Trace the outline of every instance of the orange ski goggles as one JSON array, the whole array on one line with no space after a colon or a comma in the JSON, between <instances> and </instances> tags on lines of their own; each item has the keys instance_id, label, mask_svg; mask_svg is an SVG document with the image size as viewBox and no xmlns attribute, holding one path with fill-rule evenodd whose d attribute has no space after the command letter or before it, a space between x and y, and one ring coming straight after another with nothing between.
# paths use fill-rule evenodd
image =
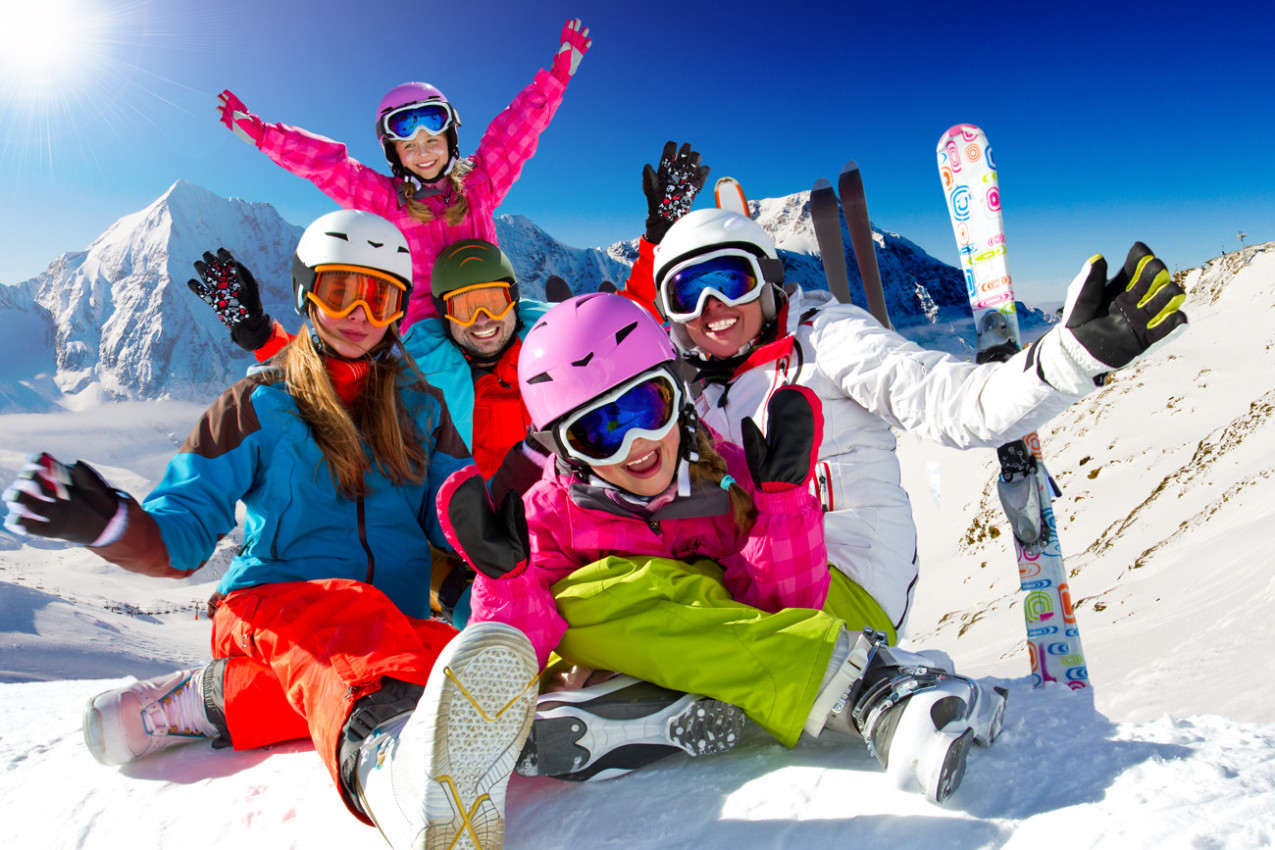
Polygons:
<instances>
[{"instance_id":1,"label":"orange ski goggles","mask_svg":"<svg viewBox=\"0 0 1275 850\"><path fill-rule=\"evenodd\" d=\"M305 296L332 318L345 318L358 306L363 306L369 323L377 328L386 327L404 315L403 303L406 287L402 282L392 276L363 267L338 265L317 266L313 289Z\"/></svg>"},{"instance_id":2,"label":"orange ski goggles","mask_svg":"<svg viewBox=\"0 0 1275 850\"><path fill-rule=\"evenodd\" d=\"M447 318L462 327L469 327L477 321L479 313L484 313L494 321L501 321L514 306L509 283L501 281L476 284L456 290L444 296Z\"/></svg>"}]
</instances>

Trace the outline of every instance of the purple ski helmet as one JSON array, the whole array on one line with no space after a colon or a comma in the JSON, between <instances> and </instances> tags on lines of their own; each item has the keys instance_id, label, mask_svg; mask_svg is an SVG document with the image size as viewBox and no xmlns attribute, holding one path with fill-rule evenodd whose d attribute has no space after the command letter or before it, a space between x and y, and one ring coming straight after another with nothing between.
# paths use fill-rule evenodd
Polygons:
<instances>
[{"instance_id":1,"label":"purple ski helmet","mask_svg":"<svg viewBox=\"0 0 1275 850\"><path fill-rule=\"evenodd\" d=\"M544 432L558 420L637 375L666 365L674 380L680 381L675 368L678 356L666 332L646 310L629 299L616 294L592 293L569 298L547 311L526 334L519 358L518 369L521 396L535 428Z\"/></svg>"},{"instance_id":2,"label":"purple ski helmet","mask_svg":"<svg viewBox=\"0 0 1275 850\"><path fill-rule=\"evenodd\" d=\"M459 157L458 132L461 123L458 113L439 89L427 83L414 81L397 85L382 97L377 109L376 128L377 139L382 145L387 160L396 176L406 176L406 171L403 167L395 150L394 141L387 129L386 118L394 111L417 104L437 104L445 108L450 114L451 119L445 131L449 152L449 159L442 173L447 174Z\"/></svg>"}]
</instances>

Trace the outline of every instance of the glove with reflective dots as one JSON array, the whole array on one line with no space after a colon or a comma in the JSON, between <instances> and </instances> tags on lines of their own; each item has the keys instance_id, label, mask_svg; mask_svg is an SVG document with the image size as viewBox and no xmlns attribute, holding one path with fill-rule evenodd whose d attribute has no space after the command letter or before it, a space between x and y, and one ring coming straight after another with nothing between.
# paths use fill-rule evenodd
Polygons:
<instances>
[{"instance_id":1,"label":"glove with reflective dots","mask_svg":"<svg viewBox=\"0 0 1275 850\"><path fill-rule=\"evenodd\" d=\"M789 385L782 387L771 396L766 409L767 427L765 436L752 419L747 417L741 425L743 447L750 472L758 489L767 492L782 492L807 485L813 475L823 435L822 403L810 388Z\"/></svg>"},{"instance_id":2,"label":"glove with reflective dots","mask_svg":"<svg viewBox=\"0 0 1275 850\"><path fill-rule=\"evenodd\" d=\"M452 474L441 487L437 499L437 508L446 538L458 554L475 570L492 579L518 575L525 570L530 554L529 534L521 495L511 489L505 494L498 513L490 498L487 487L476 466L471 465Z\"/></svg>"},{"instance_id":3,"label":"glove with reflective dots","mask_svg":"<svg viewBox=\"0 0 1275 850\"><path fill-rule=\"evenodd\" d=\"M201 279L190 279L186 285L214 310L223 323L230 329L232 340L240 347L250 352L264 345L272 332L272 319L263 311L258 286L251 272L222 247L215 256L210 252L204 252L202 261L195 261L194 266Z\"/></svg>"},{"instance_id":4,"label":"glove with reflective dots","mask_svg":"<svg viewBox=\"0 0 1275 850\"><path fill-rule=\"evenodd\" d=\"M591 46L588 28L582 26L581 20L577 18L566 22L561 33L561 45L554 58L551 69L552 75L565 84L576 71L583 56Z\"/></svg>"},{"instance_id":5,"label":"glove with reflective dots","mask_svg":"<svg viewBox=\"0 0 1275 850\"><path fill-rule=\"evenodd\" d=\"M1040 339L1037 352L1038 374L1053 387L1065 392L1080 394L1092 389L1106 373L1127 366L1144 356L1177 329L1187 324L1187 316L1178 309L1185 299L1185 293L1172 279L1164 263L1143 242L1133 244L1122 269L1107 282L1107 263L1100 254L1089 260L1069 288L1061 325Z\"/></svg>"},{"instance_id":6,"label":"glove with reflective dots","mask_svg":"<svg viewBox=\"0 0 1275 850\"><path fill-rule=\"evenodd\" d=\"M667 141L657 169L648 164L643 167L643 191L648 201L648 214L645 239L654 244L659 244L671 226L689 211L696 195L703 187L710 171L709 167L701 164L701 155L691 149L690 143L684 143L679 150L674 141Z\"/></svg>"},{"instance_id":7,"label":"glove with reflective dots","mask_svg":"<svg viewBox=\"0 0 1275 850\"><path fill-rule=\"evenodd\" d=\"M110 487L92 467L80 460L69 468L47 453L29 457L18 478L4 493L7 510L5 526L13 532L66 540L83 545L105 545L110 540L101 540L105 531L123 505L122 494Z\"/></svg>"},{"instance_id":8,"label":"glove with reflective dots","mask_svg":"<svg viewBox=\"0 0 1275 850\"><path fill-rule=\"evenodd\" d=\"M218 112L220 121L246 143L259 147L264 133L264 124L258 116L249 112L241 100L229 90L223 90L218 96Z\"/></svg>"}]
</instances>

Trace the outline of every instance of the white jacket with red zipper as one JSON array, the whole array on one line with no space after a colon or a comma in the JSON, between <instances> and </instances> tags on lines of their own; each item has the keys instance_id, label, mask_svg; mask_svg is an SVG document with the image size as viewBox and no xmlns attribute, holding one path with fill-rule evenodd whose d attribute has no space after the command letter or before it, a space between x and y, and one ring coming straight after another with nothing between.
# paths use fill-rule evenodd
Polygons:
<instances>
[{"instance_id":1,"label":"white jacket with red zipper","mask_svg":"<svg viewBox=\"0 0 1275 850\"><path fill-rule=\"evenodd\" d=\"M741 441L740 423L748 416L762 423L770 395L781 385L796 384L811 388L823 400L825 429L814 486L825 509L824 524L829 560L875 599L897 630L903 629L917 579L916 530L907 493L902 486L894 427L954 448L995 447L1034 431L1079 398L1054 389L1039 376L1029 348L1005 363L975 365L942 352L923 349L895 332L884 328L865 310L805 294L798 288L789 295L777 316L784 329L774 341L758 347L731 375L709 377L696 403L703 421L731 441Z\"/></svg>"}]
</instances>

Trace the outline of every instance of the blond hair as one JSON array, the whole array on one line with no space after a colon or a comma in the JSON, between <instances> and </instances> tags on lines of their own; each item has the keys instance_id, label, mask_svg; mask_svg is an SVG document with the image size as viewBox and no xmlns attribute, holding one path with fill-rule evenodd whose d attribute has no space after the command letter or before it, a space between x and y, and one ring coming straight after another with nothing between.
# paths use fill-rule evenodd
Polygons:
<instances>
[{"instance_id":1,"label":"blond hair","mask_svg":"<svg viewBox=\"0 0 1275 850\"><path fill-rule=\"evenodd\" d=\"M395 485L422 483L427 477L428 454L419 431L403 408L398 388L399 375L408 367L421 374L409 355L392 356L389 350L398 343L393 328L370 354L382 354L370 357L364 389L347 409L335 388L309 330L304 328L282 354L285 379L302 419L308 424L340 494L353 500L369 493L365 475L373 467Z\"/></svg>"},{"instance_id":2,"label":"blond hair","mask_svg":"<svg viewBox=\"0 0 1275 850\"><path fill-rule=\"evenodd\" d=\"M469 210L464 182L473 167L472 161L458 159L451 170L446 176L456 201L446 204L442 219L448 226L457 226L467 215ZM437 218L427 205L414 199L416 184L409 180L403 185L404 206L412 219L421 223L430 223Z\"/></svg>"},{"instance_id":3,"label":"blond hair","mask_svg":"<svg viewBox=\"0 0 1275 850\"><path fill-rule=\"evenodd\" d=\"M696 448L700 460L688 464L692 482L709 481L719 486L728 473L727 464L715 448L705 428L695 428ZM733 519L741 534L747 534L754 524L758 514L754 501L746 490L732 479L727 491L731 502Z\"/></svg>"}]
</instances>

